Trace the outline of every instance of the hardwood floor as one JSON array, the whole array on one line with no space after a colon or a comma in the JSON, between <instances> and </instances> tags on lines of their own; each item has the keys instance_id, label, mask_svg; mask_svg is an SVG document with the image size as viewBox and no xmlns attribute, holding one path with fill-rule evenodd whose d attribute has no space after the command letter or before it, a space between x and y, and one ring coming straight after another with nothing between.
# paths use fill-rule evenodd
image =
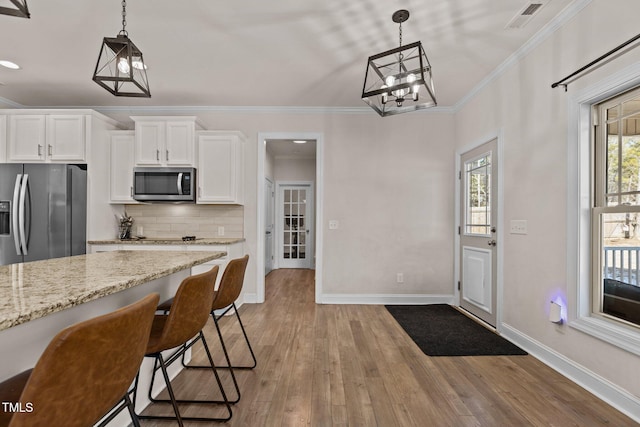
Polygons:
<instances>
[{"instance_id":1,"label":"hardwood floor","mask_svg":"<svg viewBox=\"0 0 640 427\"><path fill-rule=\"evenodd\" d=\"M258 360L258 367L251 371L235 371L243 398L233 406L233 418L225 424L231 426L448 426L638 426L635 422L530 356L428 357L408 337L383 306L361 305L315 305L314 300L313 270L275 270L267 277L265 304L244 304L240 312ZM206 384L203 371L188 370L174 379L178 393L202 396L209 395L213 382ZM243 339L234 317L226 317L221 321L226 341L235 356L248 364ZM211 349L219 348L215 330L210 320L205 331ZM142 426L168 426L176 423L143 421ZM223 373L226 389L232 394L228 373ZM196 350L193 360L202 361L204 352ZM186 408L185 413L194 410L190 415L203 413L201 408ZM202 426L208 423L185 423L190 426ZM215 359L221 363L221 355L217 353Z\"/></svg>"}]
</instances>

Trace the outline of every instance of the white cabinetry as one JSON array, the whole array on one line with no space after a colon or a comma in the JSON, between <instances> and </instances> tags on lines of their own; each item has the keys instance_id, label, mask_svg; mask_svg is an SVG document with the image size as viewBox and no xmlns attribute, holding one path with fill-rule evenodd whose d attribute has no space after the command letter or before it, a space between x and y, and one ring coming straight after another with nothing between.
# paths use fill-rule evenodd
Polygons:
<instances>
[{"instance_id":1,"label":"white cabinetry","mask_svg":"<svg viewBox=\"0 0 640 427\"><path fill-rule=\"evenodd\" d=\"M175 117L137 116L132 118L135 123L135 164L142 166L192 166L194 159L193 155L195 131L195 117Z\"/></svg>"},{"instance_id":2,"label":"white cabinetry","mask_svg":"<svg viewBox=\"0 0 640 427\"><path fill-rule=\"evenodd\" d=\"M34 114L18 114L9 116L8 131L8 161L13 162L86 162L86 156L85 115Z\"/></svg>"},{"instance_id":3,"label":"white cabinetry","mask_svg":"<svg viewBox=\"0 0 640 427\"><path fill-rule=\"evenodd\" d=\"M198 184L197 203L202 204L244 204L244 136L241 132L223 131L204 131L198 133L197 144L198 159L197 168L197 180Z\"/></svg>"},{"instance_id":4,"label":"white cabinetry","mask_svg":"<svg viewBox=\"0 0 640 427\"><path fill-rule=\"evenodd\" d=\"M111 138L110 145L110 203L138 203L132 198L133 188L134 148L134 131L112 131L110 134Z\"/></svg>"},{"instance_id":5,"label":"white cabinetry","mask_svg":"<svg viewBox=\"0 0 640 427\"><path fill-rule=\"evenodd\" d=\"M0 163L6 163L7 144L6 146L7 140L7 132L6 128L7 116L5 115L0 115Z\"/></svg>"}]
</instances>

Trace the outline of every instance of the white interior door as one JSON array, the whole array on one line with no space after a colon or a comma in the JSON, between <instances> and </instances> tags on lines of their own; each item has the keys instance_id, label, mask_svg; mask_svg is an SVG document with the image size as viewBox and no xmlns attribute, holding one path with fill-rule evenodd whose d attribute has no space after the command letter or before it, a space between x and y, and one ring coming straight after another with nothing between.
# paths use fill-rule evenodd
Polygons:
<instances>
[{"instance_id":1,"label":"white interior door","mask_svg":"<svg viewBox=\"0 0 640 427\"><path fill-rule=\"evenodd\" d=\"M462 155L460 177L461 182L460 267L460 306L491 325L496 326L497 294L497 251L496 246L498 177L497 140L494 139Z\"/></svg>"},{"instance_id":2,"label":"white interior door","mask_svg":"<svg viewBox=\"0 0 640 427\"><path fill-rule=\"evenodd\" d=\"M314 239L313 230L313 187L311 182L287 183L277 183L278 191L278 223L278 268L313 268L313 243Z\"/></svg>"},{"instance_id":3,"label":"white interior door","mask_svg":"<svg viewBox=\"0 0 640 427\"><path fill-rule=\"evenodd\" d=\"M272 181L265 177L265 185L264 189L265 201L265 275L266 275L273 270L274 258L273 254L274 250L274 240L273 238L274 234L275 198L274 185Z\"/></svg>"}]
</instances>

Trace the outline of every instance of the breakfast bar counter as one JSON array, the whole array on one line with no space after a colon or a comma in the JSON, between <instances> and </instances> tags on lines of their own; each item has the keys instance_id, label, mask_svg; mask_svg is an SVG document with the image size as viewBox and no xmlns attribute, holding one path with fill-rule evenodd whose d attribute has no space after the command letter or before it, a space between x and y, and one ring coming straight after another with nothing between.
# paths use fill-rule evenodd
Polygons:
<instances>
[{"instance_id":1,"label":"breakfast bar counter","mask_svg":"<svg viewBox=\"0 0 640 427\"><path fill-rule=\"evenodd\" d=\"M0 330L2 330L124 290L224 256L225 252L188 252L184 251L166 252L144 251L115 251L96 254L84 255L9 265L0 267Z\"/></svg>"},{"instance_id":2,"label":"breakfast bar counter","mask_svg":"<svg viewBox=\"0 0 640 427\"><path fill-rule=\"evenodd\" d=\"M204 251L115 251L0 266L0 381L33 366L49 342L61 329L75 323L116 310L153 292L159 293L162 300L172 297L182 280L191 274L192 267L226 256L226 252Z\"/></svg>"}]
</instances>

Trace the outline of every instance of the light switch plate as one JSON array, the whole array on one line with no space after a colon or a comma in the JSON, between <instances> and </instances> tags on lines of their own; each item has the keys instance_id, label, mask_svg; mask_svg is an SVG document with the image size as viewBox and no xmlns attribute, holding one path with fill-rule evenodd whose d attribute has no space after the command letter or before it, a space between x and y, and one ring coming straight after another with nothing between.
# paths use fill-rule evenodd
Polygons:
<instances>
[{"instance_id":1,"label":"light switch plate","mask_svg":"<svg viewBox=\"0 0 640 427\"><path fill-rule=\"evenodd\" d=\"M513 234L520 234L524 235L528 234L527 224L527 220L511 220L510 223L510 233Z\"/></svg>"}]
</instances>

